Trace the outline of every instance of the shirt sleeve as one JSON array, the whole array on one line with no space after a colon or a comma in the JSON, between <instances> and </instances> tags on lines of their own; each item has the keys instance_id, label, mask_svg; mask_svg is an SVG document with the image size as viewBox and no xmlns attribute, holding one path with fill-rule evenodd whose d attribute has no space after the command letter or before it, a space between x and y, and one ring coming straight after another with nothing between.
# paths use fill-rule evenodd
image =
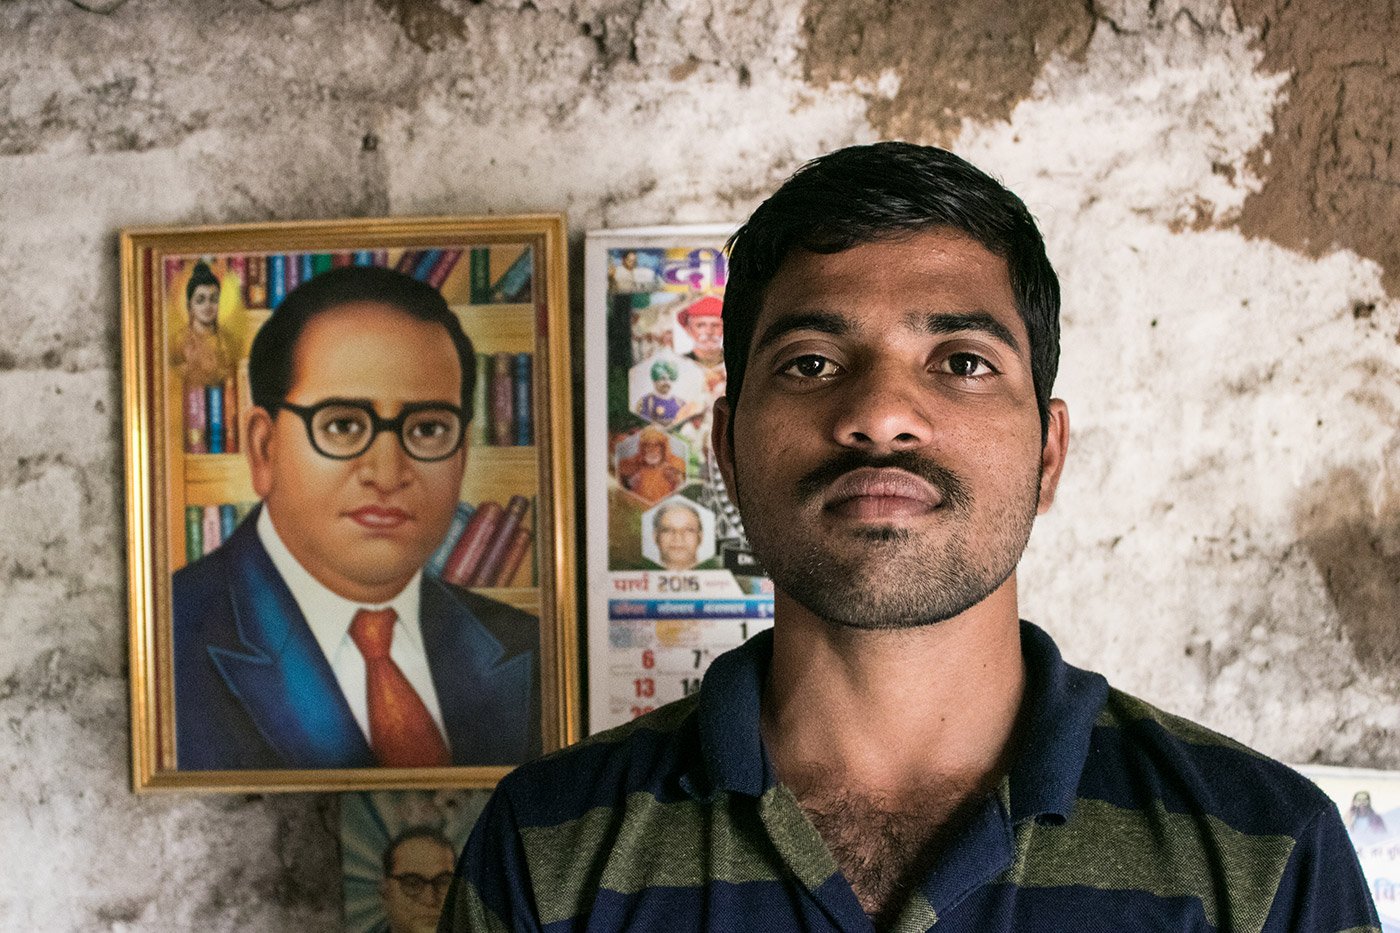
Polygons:
<instances>
[{"instance_id":1,"label":"shirt sleeve","mask_svg":"<svg viewBox=\"0 0 1400 933\"><path fill-rule=\"evenodd\" d=\"M1335 807L1325 806L1299 835L1281 877L1273 904L1262 933L1381 933L1381 927L1366 880L1362 873L1355 849Z\"/></svg>"},{"instance_id":2,"label":"shirt sleeve","mask_svg":"<svg viewBox=\"0 0 1400 933\"><path fill-rule=\"evenodd\" d=\"M537 931L541 929L535 908L524 850L511 804L503 790L498 788L482 812L465 846L438 925L438 933L510 933L514 931Z\"/></svg>"}]
</instances>

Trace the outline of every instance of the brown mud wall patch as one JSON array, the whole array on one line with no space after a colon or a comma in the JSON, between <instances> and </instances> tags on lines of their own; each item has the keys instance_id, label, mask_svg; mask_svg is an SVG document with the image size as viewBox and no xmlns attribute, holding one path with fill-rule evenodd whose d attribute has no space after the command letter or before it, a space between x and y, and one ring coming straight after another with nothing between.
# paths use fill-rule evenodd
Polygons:
<instances>
[{"instance_id":1,"label":"brown mud wall patch","mask_svg":"<svg viewBox=\"0 0 1400 933\"><path fill-rule=\"evenodd\" d=\"M821 87L835 81L877 81L885 70L892 69L901 81L893 99L872 93L867 117L884 137L931 143L951 141L964 118L982 121L1006 119L1015 105L1028 96L1043 65L1054 54L1081 56L1096 26L1091 4L1078 0L950 0L934 4L925 0L808 0L804 15L804 70L807 81Z\"/></svg>"},{"instance_id":2,"label":"brown mud wall patch","mask_svg":"<svg viewBox=\"0 0 1400 933\"><path fill-rule=\"evenodd\" d=\"M389 13L409 40L426 51L443 47L449 39L463 40L466 35L465 17L446 4L431 0L375 0L375 5Z\"/></svg>"},{"instance_id":3,"label":"brown mud wall patch","mask_svg":"<svg viewBox=\"0 0 1400 933\"><path fill-rule=\"evenodd\" d=\"M1391 0L1233 0L1241 25L1258 31L1265 71L1289 74L1285 100L1274 113L1275 129L1254 155L1254 169L1265 180L1262 189L1247 198L1239 222L1241 231L1316 256L1344 247L1378 262L1385 270L1384 283L1391 295L1400 295L1400 52L1400 6Z\"/></svg>"},{"instance_id":4,"label":"brown mud wall patch","mask_svg":"<svg viewBox=\"0 0 1400 933\"><path fill-rule=\"evenodd\" d=\"M1400 495L1387 494L1380 509L1373 508L1372 484L1355 469L1345 468L1336 470L1315 485L1296 511L1299 539L1322 578L1328 598L1333 604L1360 666L1374 673L1395 672L1400 666Z\"/></svg>"}]
</instances>

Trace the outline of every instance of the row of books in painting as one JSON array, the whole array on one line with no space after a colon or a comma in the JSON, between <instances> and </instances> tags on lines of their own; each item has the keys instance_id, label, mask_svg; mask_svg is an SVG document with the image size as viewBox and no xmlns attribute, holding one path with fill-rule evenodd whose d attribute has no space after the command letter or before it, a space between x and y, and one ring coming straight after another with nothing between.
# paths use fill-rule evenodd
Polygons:
<instances>
[{"instance_id":1,"label":"row of books in painting","mask_svg":"<svg viewBox=\"0 0 1400 933\"><path fill-rule=\"evenodd\" d=\"M476 394L474 401L473 442L481 445L501 447L528 446L534 443L533 402L533 359L530 353L477 354Z\"/></svg>"},{"instance_id":2,"label":"row of books in painting","mask_svg":"<svg viewBox=\"0 0 1400 933\"><path fill-rule=\"evenodd\" d=\"M451 583L470 588L507 586L515 580L527 556L533 555L532 519L525 521L535 506L530 499L517 494L505 506L493 501L484 501L474 507L465 503L458 504L447 536L428 561L424 571ZM221 545L257 503L245 502L210 505L191 505L186 508L186 559L192 563ZM537 585L538 569L531 563L530 585Z\"/></svg>"},{"instance_id":3,"label":"row of books in painting","mask_svg":"<svg viewBox=\"0 0 1400 933\"><path fill-rule=\"evenodd\" d=\"M229 378L221 385L188 385L185 389L184 406L185 432L185 452L190 453L235 453L239 451L237 410L238 404L234 378Z\"/></svg>"},{"instance_id":4,"label":"row of books in painting","mask_svg":"<svg viewBox=\"0 0 1400 933\"><path fill-rule=\"evenodd\" d=\"M527 523L527 513L533 513L535 504L524 496L514 495L505 506L493 501L483 501L474 508L464 503L458 505L452 524L444 541L428 561L426 571L450 583L469 588L506 586L515 578L526 557L533 554L533 517ZM538 582L538 568L532 565L531 582Z\"/></svg>"},{"instance_id":5,"label":"row of books in painting","mask_svg":"<svg viewBox=\"0 0 1400 933\"><path fill-rule=\"evenodd\" d=\"M246 502L215 505L194 505L186 507L186 559L191 563L214 550L229 537L237 526L257 503Z\"/></svg>"},{"instance_id":6,"label":"row of books in painting","mask_svg":"<svg viewBox=\"0 0 1400 933\"><path fill-rule=\"evenodd\" d=\"M298 285L332 268L352 265L385 267L389 265L388 250L376 249L334 252L236 255L227 258L227 267L242 282L244 303L249 308L276 309L288 293ZM469 259L469 301L473 304L513 303L529 301L532 277L532 253L527 249L493 283L490 272L490 247L432 248L402 251L393 268L439 289L465 254Z\"/></svg>"}]
</instances>

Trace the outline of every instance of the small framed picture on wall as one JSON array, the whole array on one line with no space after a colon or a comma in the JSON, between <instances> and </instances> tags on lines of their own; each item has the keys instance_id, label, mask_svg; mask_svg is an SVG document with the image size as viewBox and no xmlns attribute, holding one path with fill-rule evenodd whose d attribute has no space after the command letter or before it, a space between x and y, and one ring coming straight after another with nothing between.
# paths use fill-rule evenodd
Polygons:
<instances>
[{"instance_id":1,"label":"small framed picture on wall","mask_svg":"<svg viewBox=\"0 0 1400 933\"><path fill-rule=\"evenodd\" d=\"M121 237L134 787L228 791L492 786L511 767L576 739L579 719L570 381L564 220L551 216L358 220L126 230Z\"/></svg>"}]
</instances>

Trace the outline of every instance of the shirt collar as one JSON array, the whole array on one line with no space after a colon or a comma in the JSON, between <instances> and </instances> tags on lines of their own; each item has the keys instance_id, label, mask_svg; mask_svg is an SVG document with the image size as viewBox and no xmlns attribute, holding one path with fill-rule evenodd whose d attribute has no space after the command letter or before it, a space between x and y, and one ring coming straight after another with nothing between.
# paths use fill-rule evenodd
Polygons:
<instances>
[{"instance_id":1,"label":"shirt collar","mask_svg":"<svg viewBox=\"0 0 1400 933\"><path fill-rule=\"evenodd\" d=\"M1021 640L1027 675L1019 750L1010 769L1010 816L1014 824L1030 818L1062 822L1069 817L1089 752L1093 726L1107 698L1108 686L1103 676L1066 664L1052 638L1036 625L1021 621Z\"/></svg>"},{"instance_id":2,"label":"shirt collar","mask_svg":"<svg viewBox=\"0 0 1400 933\"><path fill-rule=\"evenodd\" d=\"M723 790L758 797L777 782L760 735L760 700L771 662L773 634L769 628L715 659L706 672L700 694L698 713L698 726L706 777L711 791Z\"/></svg>"},{"instance_id":3,"label":"shirt collar","mask_svg":"<svg viewBox=\"0 0 1400 933\"><path fill-rule=\"evenodd\" d=\"M1032 817L1063 821L1070 813L1087 756L1093 724L1107 697L1107 683L1101 676L1066 665L1049 634L1028 622L1021 622L1021 641L1027 676L1021 744L1009 774L1010 814L1013 823ZM716 659L706 673L699 700L698 723L704 772L710 790L760 796L778 782L760 736L759 721L760 701L771 663L773 636L769 629Z\"/></svg>"},{"instance_id":4,"label":"shirt collar","mask_svg":"<svg viewBox=\"0 0 1400 933\"><path fill-rule=\"evenodd\" d=\"M325 586L303 567L290 551L275 528L268 509L264 505L259 514L256 527L261 543L291 592L306 621L327 658L334 663L336 654L348 640L348 629L358 609L393 608L397 616L395 637L404 637L421 651L421 634L418 627L421 569L395 597L383 604L366 604L346 599Z\"/></svg>"}]
</instances>

